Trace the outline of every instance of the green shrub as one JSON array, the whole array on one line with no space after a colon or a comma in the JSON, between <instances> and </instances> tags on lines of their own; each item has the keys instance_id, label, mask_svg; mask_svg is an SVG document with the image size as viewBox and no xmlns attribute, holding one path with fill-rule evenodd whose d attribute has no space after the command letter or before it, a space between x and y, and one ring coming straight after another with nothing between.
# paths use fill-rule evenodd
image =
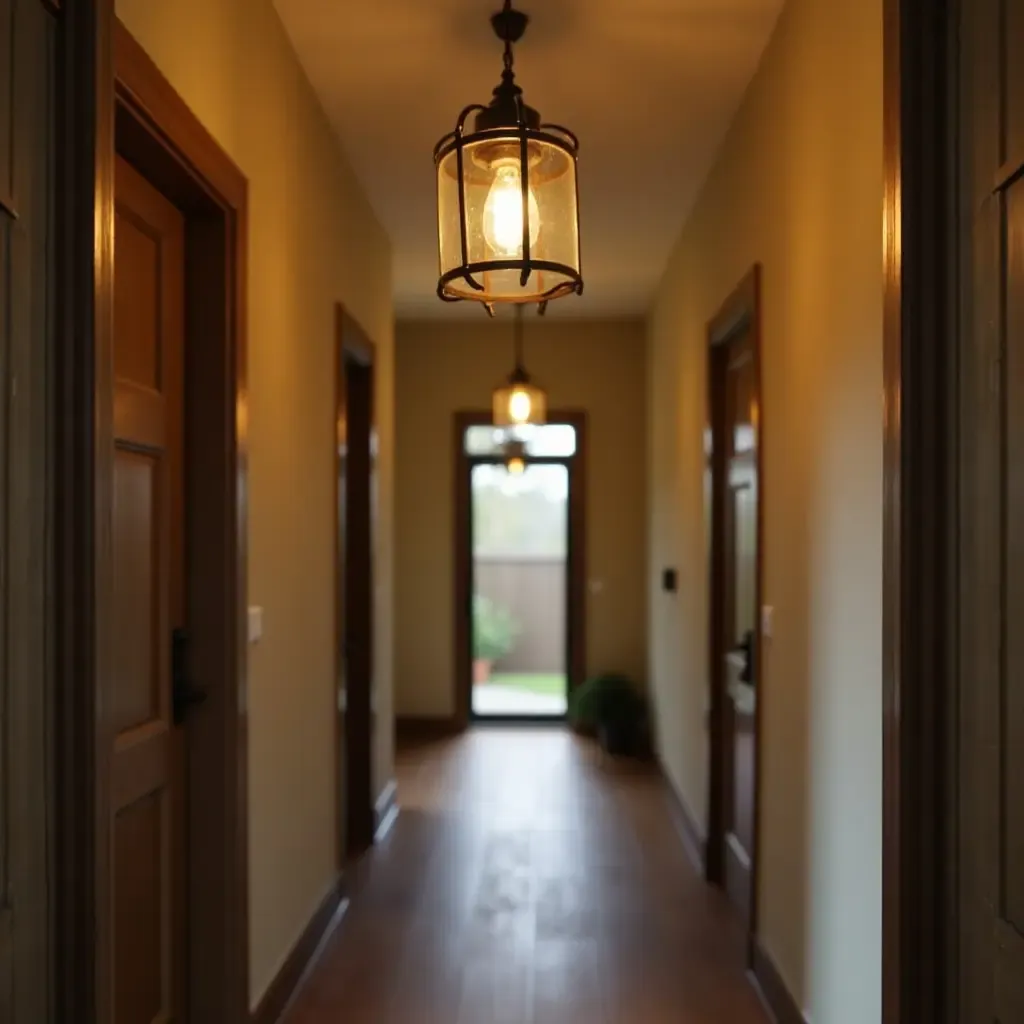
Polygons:
<instances>
[{"instance_id":1,"label":"green shrub","mask_svg":"<svg viewBox=\"0 0 1024 1024\"><path fill-rule=\"evenodd\" d=\"M591 678L573 691L570 697L569 717L573 726L581 732L594 733L610 725L623 726L630 729L635 728L642 722L645 714L645 701L629 677L616 673L608 673Z\"/></svg>"},{"instance_id":2,"label":"green shrub","mask_svg":"<svg viewBox=\"0 0 1024 1024\"><path fill-rule=\"evenodd\" d=\"M475 594L473 600L473 651L475 659L495 662L509 653L519 632L519 626L510 612L483 595Z\"/></svg>"}]
</instances>

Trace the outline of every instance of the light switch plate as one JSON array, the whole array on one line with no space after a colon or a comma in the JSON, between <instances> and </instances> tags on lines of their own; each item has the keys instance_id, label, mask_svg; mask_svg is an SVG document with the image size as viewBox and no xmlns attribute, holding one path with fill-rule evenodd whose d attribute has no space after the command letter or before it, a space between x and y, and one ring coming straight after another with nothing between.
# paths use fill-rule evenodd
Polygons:
<instances>
[{"instance_id":1,"label":"light switch plate","mask_svg":"<svg viewBox=\"0 0 1024 1024\"><path fill-rule=\"evenodd\" d=\"M263 608L260 606L249 606L248 611L248 643L255 644L262 638L263 632Z\"/></svg>"},{"instance_id":2,"label":"light switch plate","mask_svg":"<svg viewBox=\"0 0 1024 1024\"><path fill-rule=\"evenodd\" d=\"M774 624L774 607L769 605L762 606L761 621L761 627L762 637L769 640L773 638Z\"/></svg>"}]
</instances>

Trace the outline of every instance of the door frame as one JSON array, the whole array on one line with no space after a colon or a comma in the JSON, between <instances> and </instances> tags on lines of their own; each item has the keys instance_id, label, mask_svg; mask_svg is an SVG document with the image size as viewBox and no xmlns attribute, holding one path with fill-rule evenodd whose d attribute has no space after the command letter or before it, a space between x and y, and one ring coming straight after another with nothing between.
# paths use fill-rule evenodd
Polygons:
<instances>
[{"instance_id":1,"label":"door frame","mask_svg":"<svg viewBox=\"0 0 1024 1024\"><path fill-rule=\"evenodd\" d=\"M882 1024L954 1021L958 921L956 909L956 763L958 622L956 489L959 407L957 392L960 301L958 196L959 96L957 39L959 0L884 0L883 267L884 274L883 369L883 793Z\"/></svg>"},{"instance_id":2,"label":"door frame","mask_svg":"<svg viewBox=\"0 0 1024 1024\"><path fill-rule=\"evenodd\" d=\"M187 561L191 676L208 686L208 701L188 724L189 829L188 950L189 1019L199 1024L247 1021L249 1012L246 673L247 616L246 441L246 274L248 182L115 16L109 0L62 6L59 216L60 232L54 423L56 682L60 715L56 723L56 782L57 918L63 941L55 951L59 1021L110 1021L113 978L108 758L113 733L108 694L114 621L112 603L114 152L123 154L186 215L186 479L201 479L204 486L188 489Z\"/></svg>"},{"instance_id":3,"label":"door frame","mask_svg":"<svg viewBox=\"0 0 1024 1024\"><path fill-rule=\"evenodd\" d=\"M375 346L366 332L341 303L335 305L335 403L336 417L334 473L336 490L335 573L336 612L335 633L336 754L338 761L338 843L339 869L343 869L346 860L365 851L374 843L375 811L373 748L375 720L373 708L374 582L374 546L376 534L373 497L375 469L372 447L375 430ZM370 506L369 535L365 547L357 550L358 560L347 559L346 534L347 485L351 475L343 460L342 439L348 436L347 366L352 363L367 371L369 392L369 434L371 449L364 486L369 494ZM364 671L353 680L345 669L345 651L350 642L347 634L353 622L359 635L355 646ZM346 600L346 592L354 583L364 599L363 603Z\"/></svg>"},{"instance_id":4,"label":"door frame","mask_svg":"<svg viewBox=\"0 0 1024 1024\"><path fill-rule=\"evenodd\" d=\"M705 476L705 487L710 490L710 550L708 583L709 703L709 753L708 828L704 851L706 880L720 887L725 887L725 860L724 855L727 760L732 750L732 737L727 734L724 666L714 652L724 647L726 627L722 617L725 548L720 519L725 493L725 449L719 442L723 426L721 356L731 341L744 331L750 334L753 355L754 399L757 411L755 428L758 489L756 528L754 672L755 680L762 680L763 530L764 513L763 414L761 379L761 293L762 267L755 263L707 324L706 380L707 394L705 432L712 440L710 475ZM758 898L761 786L761 741L764 695L763 687L759 687L754 719L754 756L755 770L753 838L751 854L750 910L745 921L748 967L754 964Z\"/></svg>"},{"instance_id":5,"label":"door frame","mask_svg":"<svg viewBox=\"0 0 1024 1024\"><path fill-rule=\"evenodd\" d=\"M471 459L466 455L464 441L466 430L472 426L486 426L492 423L492 413L482 410L463 410L455 413L453 419L454 525L453 535L454 593L453 609L456 722L462 729L472 724L472 660L471 656L473 571L471 546L472 528ZM586 530L587 412L576 409L553 409L547 411L546 422L572 425L576 432L576 452L570 459L554 460L568 463L569 483L567 585L567 687L570 692L585 681L587 670L586 636L587 618L587 541ZM501 722L538 720L518 716L501 717Z\"/></svg>"}]
</instances>

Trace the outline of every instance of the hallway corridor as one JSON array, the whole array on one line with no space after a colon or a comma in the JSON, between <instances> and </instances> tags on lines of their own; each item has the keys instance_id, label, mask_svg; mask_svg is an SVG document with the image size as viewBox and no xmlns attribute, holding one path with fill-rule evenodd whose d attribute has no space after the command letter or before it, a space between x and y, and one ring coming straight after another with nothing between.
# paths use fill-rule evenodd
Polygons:
<instances>
[{"instance_id":1,"label":"hallway corridor","mask_svg":"<svg viewBox=\"0 0 1024 1024\"><path fill-rule=\"evenodd\" d=\"M458 738L400 751L397 765L401 814L389 836L360 865L348 882L353 904L284 1024L607 1024L766 1024L768 1019L742 971L742 937L720 895L704 886L691 867L673 827L661 781L649 769L605 763L594 750L562 730L477 730Z\"/></svg>"}]
</instances>

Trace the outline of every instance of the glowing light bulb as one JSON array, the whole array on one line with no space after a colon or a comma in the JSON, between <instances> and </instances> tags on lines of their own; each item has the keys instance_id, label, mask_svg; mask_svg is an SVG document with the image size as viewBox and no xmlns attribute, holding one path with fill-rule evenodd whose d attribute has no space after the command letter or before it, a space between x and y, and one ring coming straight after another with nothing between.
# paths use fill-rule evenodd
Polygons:
<instances>
[{"instance_id":1,"label":"glowing light bulb","mask_svg":"<svg viewBox=\"0 0 1024 1024\"><path fill-rule=\"evenodd\" d=\"M499 166L484 205L483 218L483 234L488 245L497 255L512 258L521 257L523 229L522 181L518 162L511 162ZM540 218L538 204L531 188L528 193L529 236L531 247L536 244L540 228Z\"/></svg>"},{"instance_id":2,"label":"glowing light bulb","mask_svg":"<svg viewBox=\"0 0 1024 1024\"><path fill-rule=\"evenodd\" d=\"M525 463L523 459L517 457L509 460L507 464L507 470L510 474L515 476L522 475L525 469Z\"/></svg>"},{"instance_id":3,"label":"glowing light bulb","mask_svg":"<svg viewBox=\"0 0 1024 1024\"><path fill-rule=\"evenodd\" d=\"M510 395L508 411L510 420L515 424L526 424L529 420L532 409L532 402L528 392L521 389L514 389Z\"/></svg>"}]
</instances>

